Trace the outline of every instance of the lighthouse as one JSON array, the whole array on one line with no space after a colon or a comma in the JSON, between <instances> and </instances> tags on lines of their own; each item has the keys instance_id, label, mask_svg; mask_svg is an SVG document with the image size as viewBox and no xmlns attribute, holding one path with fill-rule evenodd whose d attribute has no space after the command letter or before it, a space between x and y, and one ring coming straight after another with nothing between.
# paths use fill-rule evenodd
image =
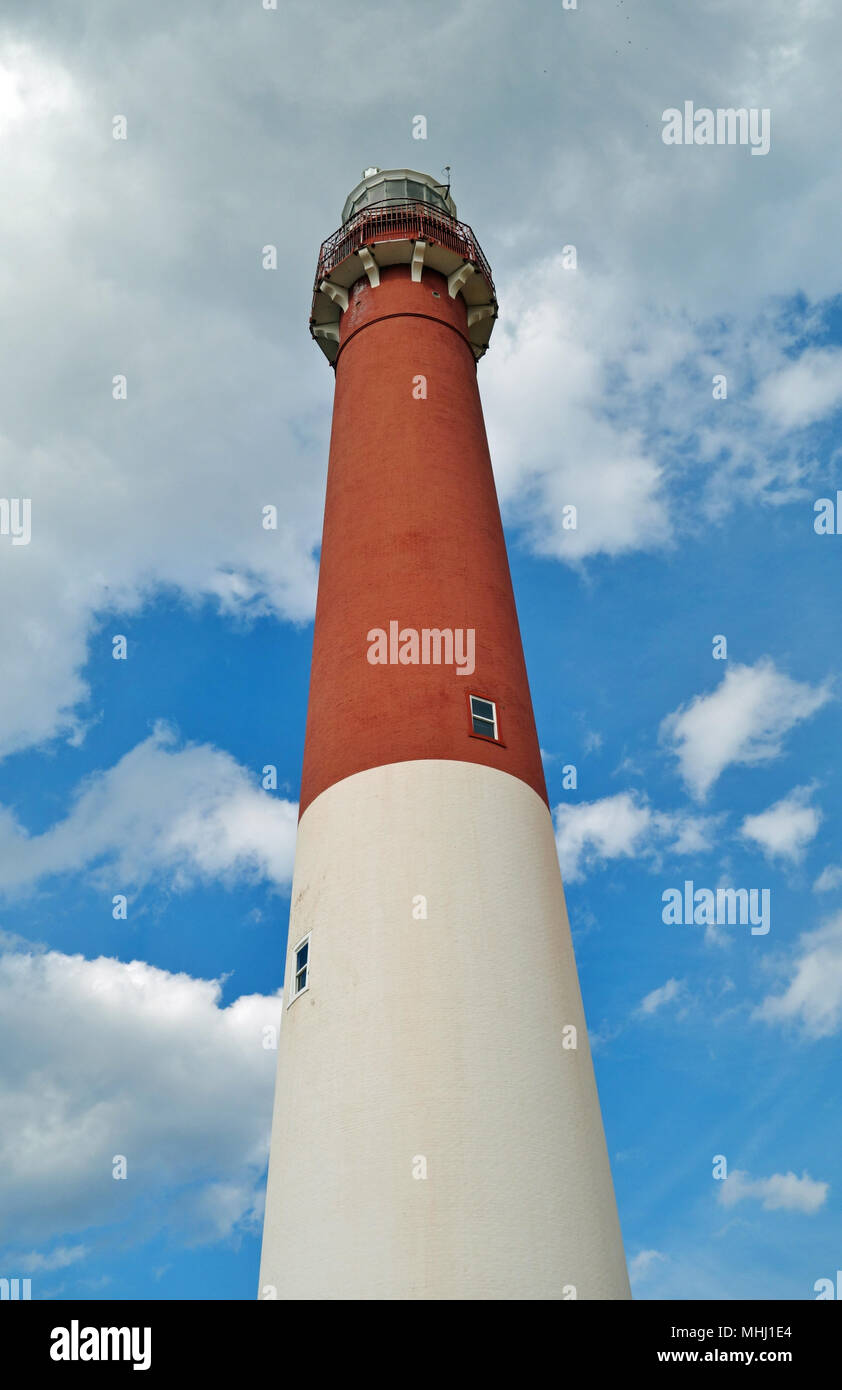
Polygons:
<instances>
[{"instance_id":1,"label":"lighthouse","mask_svg":"<svg viewBox=\"0 0 842 1390\"><path fill-rule=\"evenodd\" d=\"M417 171L368 169L345 203L341 226L320 247L310 331L335 371L335 391L258 1297L299 1300L466 1300L627 1299L631 1295L477 380L498 311L491 270L471 228L459 220L449 187Z\"/></svg>"}]
</instances>

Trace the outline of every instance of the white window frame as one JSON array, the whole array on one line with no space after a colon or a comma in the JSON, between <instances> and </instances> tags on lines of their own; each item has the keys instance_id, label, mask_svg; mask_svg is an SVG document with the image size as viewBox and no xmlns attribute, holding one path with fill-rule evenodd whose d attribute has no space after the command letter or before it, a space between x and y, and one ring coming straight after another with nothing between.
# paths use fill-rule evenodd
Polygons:
<instances>
[{"instance_id":1,"label":"white window frame","mask_svg":"<svg viewBox=\"0 0 842 1390\"><path fill-rule=\"evenodd\" d=\"M499 727L496 702L480 695L470 694L470 701L471 727L474 733L477 733L473 728L473 719L477 718L488 722L487 717L474 710L474 700L478 700L485 704L491 705L493 713L493 740L499 742ZM489 737L486 735L477 735L481 737Z\"/></svg>"},{"instance_id":2,"label":"white window frame","mask_svg":"<svg viewBox=\"0 0 842 1390\"><path fill-rule=\"evenodd\" d=\"M310 932L300 939L293 948L290 957L291 967L290 990L287 1008L304 993L308 991L310 984L311 956L309 945L312 933ZM297 975L296 962L298 953L306 943L308 947L306 970L306 982L301 989L296 990Z\"/></svg>"}]
</instances>

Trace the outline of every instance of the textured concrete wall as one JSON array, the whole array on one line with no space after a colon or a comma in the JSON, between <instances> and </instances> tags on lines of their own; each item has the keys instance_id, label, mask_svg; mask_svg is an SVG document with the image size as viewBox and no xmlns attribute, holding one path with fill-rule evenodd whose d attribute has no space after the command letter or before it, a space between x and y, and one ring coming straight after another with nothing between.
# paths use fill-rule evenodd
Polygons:
<instances>
[{"instance_id":1,"label":"textured concrete wall","mask_svg":"<svg viewBox=\"0 0 842 1390\"><path fill-rule=\"evenodd\" d=\"M390 763L337 782L312 803L300 822L289 947L312 930L310 988L283 1013L260 1285L288 1299L561 1299L575 1286L579 1299L629 1298L628 1281L549 812L542 798L523 780L487 766L452 759ZM427 897L427 920L412 917L417 894ZM578 1030L578 1049L564 1049L565 1026ZM424 1158L427 1178L413 1177Z\"/></svg>"}]
</instances>

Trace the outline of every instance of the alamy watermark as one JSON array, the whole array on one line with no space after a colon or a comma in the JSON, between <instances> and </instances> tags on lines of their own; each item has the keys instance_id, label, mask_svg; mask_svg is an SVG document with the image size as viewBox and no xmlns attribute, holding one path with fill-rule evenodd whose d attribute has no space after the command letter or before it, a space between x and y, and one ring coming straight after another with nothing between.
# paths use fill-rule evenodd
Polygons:
<instances>
[{"instance_id":1,"label":"alamy watermark","mask_svg":"<svg viewBox=\"0 0 842 1390\"><path fill-rule=\"evenodd\" d=\"M50 1355L54 1361L121 1361L133 1363L132 1370L147 1370L151 1365L151 1327L134 1327L124 1326L101 1327L81 1325L79 1319L73 1319L68 1326L57 1326L52 1329Z\"/></svg>"},{"instance_id":2,"label":"alamy watermark","mask_svg":"<svg viewBox=\"0 0 842 1390\"><path fill-rule=\"evenodd\" d=\"M842 491L837 491L834 499L822 497L816 500L814 504L814 530L816 534L842 534Z\"/></svg>"},{"instance_id":3,"label":"alamy watermark","mask_svg":"<svg viewBox=\"0 0 842 1390\"><path fill-rule=\"evenodd\" d=\"M662 139L665 144L680 145L751 145L751 155L764 155L769 152L771 141L771 113L769 108L695 108L692 100L684 102L683 109L669 108L662 113Z\"/></svg>"},{"instance_id":4,"label":"alamy watermark","mask_svg":"<svg viewBox=\"0 0 842 1390\"><path fill-rule=\"evenodd\" d=\"M683 889L675 888L665 889L662 894L662 921L667 925L694 925L713 926L734 925L751 926L751 935L766 935L770 928L770 889L721 889L714 890L704 888L694 889L693 881L685 881Z\"/></svg>"},{"instance_id":5,"label":"alamy watermark","mask_svg":"<svg viewBox=\"0 0 842 1390\"><path fill-rule=\"evenodd\" d=\"M2 1277L0 1281L0 1300L31 1300L31 1278L12 1278Z\"/></svg>"},{"instance_id":6,"label":"alamy watermark","mask_svg":"<svg viewBox=\"0 0 842 1390\"><path fill-rule=\"evenodd\" d=\"M11 545L29 545L31 538L31 498L0 498L0 536L11 536Z\"/></svg>"},{"instance_id":7,"label":"alamy watermark","mask_svg":"<svg viewBox=\"0 0 842 1390\"><path fill-rule=\"evenodd\" d=\"M475 629L425 629L401 628L398 620L391 620L387 629L373 628L367 634L366 639L369 645L366 657L369 664L436 665L455 665L459 676L472 675L475 669Z\"/></svg>"}]
</instances>

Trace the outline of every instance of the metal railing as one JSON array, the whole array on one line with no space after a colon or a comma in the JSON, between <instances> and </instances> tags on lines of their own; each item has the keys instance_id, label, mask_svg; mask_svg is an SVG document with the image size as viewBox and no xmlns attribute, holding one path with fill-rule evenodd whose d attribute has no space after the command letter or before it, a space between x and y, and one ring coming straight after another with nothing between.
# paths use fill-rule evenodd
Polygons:
<instances>
[{"instance_id":1,"label":"metal railing","mask_svg":"<svg viewBox=\"0 0 842 1390\"><path fill-rule=\"evenodd\" d=\"M354 214L321 245L313 293L337 266L363 246L380 241L401 239L422 240L429 244L438 244L454 252L465 260L475 263L494 295L494 287L490 267L470 227L422 202L408 200L371 205Z\"/></svg>"}]
</instances>

